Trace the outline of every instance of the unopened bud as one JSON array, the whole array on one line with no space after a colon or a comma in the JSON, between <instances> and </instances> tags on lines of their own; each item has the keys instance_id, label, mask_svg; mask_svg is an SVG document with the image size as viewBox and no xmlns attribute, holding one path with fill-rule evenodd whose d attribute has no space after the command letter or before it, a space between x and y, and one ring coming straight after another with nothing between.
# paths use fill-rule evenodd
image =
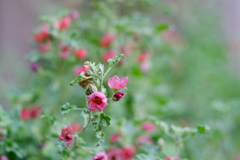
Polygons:
<instances>
[{"instance_id":1,"label":"unopened bud","mask_svg":"<svg viewBox=\"0 0 240 160\"><path fill-rule=\"evenodd\" d=\"M115 93L113 97L113 101L118 101L124 97L125 93L124 91L120 91L120 92Z\"/></svg>"}]
</instances>

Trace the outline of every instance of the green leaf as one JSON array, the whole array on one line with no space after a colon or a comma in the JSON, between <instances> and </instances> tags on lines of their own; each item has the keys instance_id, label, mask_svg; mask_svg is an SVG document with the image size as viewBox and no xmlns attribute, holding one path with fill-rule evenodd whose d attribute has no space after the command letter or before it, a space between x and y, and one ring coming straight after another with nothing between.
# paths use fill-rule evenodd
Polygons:
<instances>
[{"instance_id":1,"label":"green leaf","mask_svg":"<svg viewBox=\"0 0 240 160\"><path fill-rule=\"evenodd\" d=\"M40 52L35 51L31 52L30 54L28 54L26 58L31 62L36 62L42 58L42 54L38 53Z\"/></svg>"},{"instance_id":2,"label":"green leaf","mask_svg":"<svg viewBox=\"0 0 240 160\"><path fill-rule=\"evenodd\" d=\"M155 28L155 29L157 32L161 32L170 28L170 25L168 24L159 24L161 25L157 25Z\"/></svg>"},{"instance_id":3,"label":"green leaf","mask_svg":"<svg viewBox=\"0 0 240 160\"><path fill-rule=\"evenodd\" d=\"M83 74L86 74L84 72L80 72L82 73L74 79L74 80L70 82L71 87L72 86L77 83L85 80L93 78L90 76L91 77L87 77Z\"/></svg>"},{"instance_id":4,"label":"green leaf","mask_svg":"<svg viewBox=\"0 0 240 160\"><path fill-rule=\"evenodd\" d=\"M123 59L127 58L124 56L126 55L120 54L116 56L112 59L108 59L107 63L108 61L109 64L110 69L112 67L122 59Z\"/></svg>"},{"instance_id":5,"label":"green leaf","mask_svg":"<svg viewBox=\"0 0 240 160\"><path fill-rule=\"evenodd\" d=\"M62 106L60 110L61 110L61 114L64 115L70 112L70 110L74 108L74 107L71 106L70 103L67 102L67 103Z\"/></svg>"},{"instance_id":6,"label":"green leaf","mask_svg":"<svg viewBox=\"0 0 240 160\"><path fill-rule=\"evenodd\" d=\"M97 146L101 145L105 140L105 135L102 131L98 131L96 134L96 136L99 140L97 144Z\"/></svg>"},{"instance_id":7,"label":"green leaf","mask_svg":"<svg viewBox=\"0 0 240 160\"><path fill-rule=\"evenodd\" d=\"M206 126L198 126L197 129L197 133L203 134L207 132L209 129L210 131L210 127Z\"/></svg>"},{"instance_id":8,"label":"green leaf","mask_svg":"<svg viewBox=\"0 0 240 160\"><path fill-rule=\"evenodd\" d=\"M105 114L103 113L101 113L100 116L100 125L103 127L109 126L110 124L111 118Z\"/></svg>"}]
</instances>

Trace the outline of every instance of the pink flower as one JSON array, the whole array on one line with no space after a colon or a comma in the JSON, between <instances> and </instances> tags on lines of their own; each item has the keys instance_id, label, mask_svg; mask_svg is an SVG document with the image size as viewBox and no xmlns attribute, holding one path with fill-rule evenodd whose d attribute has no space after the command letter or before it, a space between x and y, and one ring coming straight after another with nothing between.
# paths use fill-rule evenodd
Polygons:
<instances>
[{"instance_id":1,"label":"pink flower","mask_svg":"<svg viewBox=\"0 0 240 160\"><path fill-rule=\"evenodd\" d=\"M125 88L128 82L128 77L123 77L122 80L120 79L119 78L116 74L114 77L108 79L108 85L109 87L114 89L117 90L124 88Z\"/></svg>"},{"instance_id":2,"label":"pink flower","mask_svg":"<svg viewBox=\"0 0 240 160\"><path fill-rule=\"evenodd\" d=\"M75 48L74 53L78 59L82 59L86 57L87 56L87 52L85 48L80 48L82 49L76 49Z\"/></svg>"},{"instance_id":3,"label":"pink flower","mask_svg":"<svg viewBox=\"0 0 240 160\"><path fill-rule=\"evenodd\" d=\"M106 155L107 153L108 160L120 160L120 155L121 149L120 149L116 147L112 147L110 148L107 150L106 151Z\"/></svg>"},{"instance_id":4,"label":"pink flower","mask_svg":"<svg viewBox=\"0 0 240 160\"><path fill-rule=\"evenodd\" d=\"M147 61L149 58L149 53L147 51L143 51L138 57L137 61L140 63Z\"/></svg>"},{"instance_id":5,"label":"pink flower","mask_svg":"<svg viewBox=\"0 0 240 160\"><path fill-rule=\"evenodd\" d=\"M156 130L156 126L152 123L148 121L144 121L146 122L143 122L141 126L143 130L147 131L148 132L154 132Z\"/></svg>"},{"instance_id":6,"label":"pink flower","mask_svg":"<svg viewBox=\"0 0 240 160\"><path fill-rule=\"evenodd\" d=\"M128 146L130 147L125 147L121 150L120 155L121 158L125 160L126 160L130 159L134 157L136 152L135 148L132 146Z\"/></svg>"},{"instance_id":7,"label":"pink flower","mask_svg":"<svg viewBox=\"0 0 240 160\"><path fill-rule=\"evenodd\" d=\"M110 142L112 143L116 143L121 136L121 134L117 133L115 133L111 135L109 139Z\"/></svg>"},{"instance_id":8,"label":"pink flower","mask_svg":"<svg viewBox=\"0 0 240 160\"><path fill-rule=\"evenodd\" d=\"M99 111L103 111L104 109L105 107L106 109L107 103L107 99L105 95L106 94L104 94L101 92L95 92L91 94L88 98L88 109L95 111L97 108Z\"/></svg>"},{"instance_id":9,"label":"pink flower","mask_svg":"<svg viewBox=\"0 0 240 160\"><path fill-rule=\"evenodd\" d=\"M108 160L107 155L104 153L99 153L95 155L92 160Z\"/></svg>"},{"instance_id":10,"label":"pink flower","mask_svg":"<svg viewBox=\"0 0 240 160\"><path fill-rule=\"evenodd\" d=\"M73 135L73 130L71 126L67 126L66 128L62 129L62 131L61 135L57 138L64 141L67 146L71 144L72 143Z\"/></svg>"},{"instance_id":11,"label":"pink flower","mask_svg":"<svg viewBox=\"0 0 240 160\"><path fill-rule=\"evenodd\" d=\"M107 62L108 59L113 59L114 58L116 54L115 51L111 50L106 53L102 55L102 60L106 62Z\"/></svg>"},{"instance_id":12,"label":"pink flower","mask_svg":"<svg viewBox=\"0 0 240 160\"><path fill-rule=\"evenodd\" d=\"M100 45L103 47L108 48L115 39L115 36L114 35L110 33L106 33L102 38L100 42Z\"/></svg>"},{"instance_id":13,"label":"pink flower","mask_svg":"<svg viewBox=\"0 0 240 160\"><path fill-rule=\"evenodd\" d=\"M31 63L31 67L30 65L32 71L37 72L38 72L39 68L39 65L36 63Z\"/></svg>"},{"instance_id":14,"label":"pink flower","mask_svg":"<svg viewBox=\"0 0 240 160\"><path fill-rule=\"evenodd\" d=\"M73 123L71 126L73 130L73 132L79 132L82 127L80 123Z\"/></svg>"},{"instance_id":15,"label":"pink flower","mask_svg":"<svg viewBox=\"0 0 240 160\"><path fill-rule=\"evenodd\" d=\"M41 28L40 32L36 33L34 36L35 41L39 43L46 41L50 36L49 35L49 25L47 24L43 24L41 27Z\"/></svg>"},{"instance_id":16,"label":"pink flower","mask_svg":"<svg viewBox=\"0 0 240 160\"><path fill-rule=\"evenodd\" d=\"M8 160L8 158L7 157L3 155L4 156L0 157L0 160Z\"/></svg>"},{"instance_id":17,"label":"pink flower","mask_svg":"<svg viewBox=\"0 0 240 160\"><path fill-rule=\"evenodd\" d=\"M48 52L51 46L51 43L49 41L44 43L39 44L38 49L41 53L44 53Z\"/></svg>"},{"instance_id":18,"label":"pink flower","mask_svg":"<svg viewBox=\"0 0 240 160\"><path fill-rule=\"evenodd\" d=\"M87 74L87 70L90 70L90 66L88 65L83 65L83 66L79 68L79 70L76 74L76 75L80 75L83 71L85 74L85 76L89 76Z\"/></svg>"},{"instance_id":19,"label":"pink flower","mask_svg":"<svg viewBox=\"0 0 240 160\"><path fill-rule=\"evenodd\" d=\"M30 108L23 108L21 111L20 116L22 120L34 119L38 117L41 113L41 107L40 107L36 105Z\"/></svg>"},{"instance_id":20,"label":"pink flower","mask_svg":"<svg viewBox=\"0 0 240 160\"><path fill-rule=\"evenodd\" d=\"M152 144L153 142L151 138L147 136L141 136L137 138L136 142L137 146L141 146L143 143Z\"/></svg>"},{"instance_id":21,"label":"pink flower","mask_svg":"<svg viewBox=\"0 0 240 160\"><path fill-rule=\"evenodd\" d=\"M147 72L149 69L149 63L144 62L142 63L141 64L140 68L142 72Z\"/></svg>"},{"instance_id":22,"label":"pink flower","mask_svg":"<svg viewBox=\"0 0 240 160\"><path fill-rule=\"evenodd\" d=\"M30 117L33 119L37 118L41 113L41 107L37 106L39 105L35 105L31 107L33 108L30 109Z\"/></svg>"},{"instance_id":23,"label":"pink flower","mask_svg":"<svg viewBox=\"0 0 240 160\"><path fill-rule=\"evenodd\" d=\"M63 46L60 53L60 57L65 58L67 58L70 54L71 47L69 46Z\"/></svg>"},{"instance_id":24,"label":"pink flower","mask_svg":"<svg viewBox=\"0 0 240 160\"><path fill-rule=\"evenodd\" d=\"M68 16L72 19L77 19L79 16L79 12L75 10L71 12L71 14L70 12Z\"/></svg>"},{"instance_id":25,"label":"pink flower","mask_svg":"<svg viewBox=\"0 0 240 160\"><path fill-rule=\"evenodd\" d=\"M167 157L167 158L163 160L174 160L174 158L172 157Z\"/></svg>"},{"instance_id":26,"label":"pink flower","mask_svg":"<svg viewBox=\"0 0 240 160\"><path fill-rule=\"evenodd\" d=\"M58 21L57 27L59 30L63 30L69 27L71 23L71 18L67 16L63 18Z\"/></svg>"},{"instance_id":27,"label":"pink flower","mask_svg":"<svg viewBox=\"0 0 240 160\"><path fill-rule=\"evenodd\" d=\"M122 99L124 97L125 93L124 91L120 91L120 92L115 93L113 97L113 99L114 101L118 101Z\"/></svg>"}]
</instances>

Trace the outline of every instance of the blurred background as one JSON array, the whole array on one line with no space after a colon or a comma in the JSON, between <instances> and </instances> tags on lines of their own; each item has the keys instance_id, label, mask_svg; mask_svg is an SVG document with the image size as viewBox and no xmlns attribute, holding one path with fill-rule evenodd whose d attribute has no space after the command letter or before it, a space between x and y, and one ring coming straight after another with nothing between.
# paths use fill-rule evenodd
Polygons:
<instances>
[{"instance_id":1,"label":"blurred background","mask_svg":"<svg viewBox=\"0 0 240 160\"><path fill-rule=\"evenodd\" d=\"M175 119L180 125L208 124L214 126L211 135L200 139L197 138L187 142L185 149L186 157L193 160L202 156L220 160L233 159L239 155L240 142L239 135L240 120L239 114L240 95L239 91L240 87L240 81L239 77L240 73L240 44L240 19L239 15L240 7L240 0L161 0L157 1L153 0L155 5L147 9L140 5L133 6L133 8L144 12L154 20L167 21L173 22L178 29L184 42L184 47L175 56L177 62L172 64L173 73L167 74L168 78L166 78L173 91L171 98L177 102L180 107L164 118ZM25 60L26 56L32 49L31 45L33 38L33 29L39 25L38 16L44 14L53 14L60 7L65 7L69 9L78 9L86 14L92 10L88 6L89 0L21 0L0 0L0 7L0 86L1 90L0 95L0 102L6 109L12 105L6 98L6 91L15 86L21 87L28 86L24 82L30 72L29 63ZM204 152L196 152L191 155L192 147L197 143ZM127 14L131 8L123 9L121 14Z\"/></svg>"}]
</instances>

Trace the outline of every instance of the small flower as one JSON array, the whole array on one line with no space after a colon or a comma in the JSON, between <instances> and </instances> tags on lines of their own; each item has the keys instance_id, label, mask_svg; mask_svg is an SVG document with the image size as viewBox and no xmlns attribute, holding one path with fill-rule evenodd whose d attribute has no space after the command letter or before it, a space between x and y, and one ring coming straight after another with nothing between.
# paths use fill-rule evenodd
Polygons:
<instances>
[{"instance_id":1,"label":"small flower","mask_svg":"<svg viewBox=\"0 0 240 160\"><path fill-rule=\"evenodd\" d=\"M84 73L85 74L83 75L88 76L87 74L87 70L90 70L90 66L88 65L83 65L83 66L79 68L79 70L76 74L76 75L80 75L83 71Z\"/></svg>"},{"instance_id":2,"label":"small flower","mask_svg":"<svg viewBox=\"0 0 240 160\"><path fill-rule=\"evenodd\" d=\"M167 157L167 158L163 160L174 160L174 158L172 157Z\"/></svg>"},{"instance_id":3,"label":"small flower","mask_svg":"<svg viewBox=\"0 0 240 160\"><path fill-rule=\"evenodd\" d=\"M152 123L148 121L144 122L143 122L141 126L143 130L147 131L148 132L154 132L156 130L156 126Z\"/></svg>"},{"instance_id":4,"label":"small flower","mask_svg":"<svg viewBox=\"0 0 240 160\"><path fill-rule=\"evenodd\" d=\"M136 142L137 146L140 146L145 143L150 144L154 143L153 142L151 138L147 136L141 136L137 138Z\"/></svg>"},{"instance_id":5,"label":"small flower","mask_svg":"<svg viewBox=\"0 0 240 160\"><path fill-rule=\"evenodd\" d=\"M57 27L59 30L63 30L69 27L71 23L71 18L67 16L65 17L64 17L58 21Z\"/></svg>"},{"instance_id":6,"label":"small flower","mask_svg":"<svg viewBox=\"0 0 240 160\"><path fill-rule=\"evenodd\" d=\"M119 78L116 74L114 77L108 79L108 86L113 89L118 90L126 87L126 86L128 82L128 77L123 77L122 80L120 79Z\"/></svg>"},{"instance_id":7,"label":"small flower","mask_svg":"<svg viewBox=\"0 0 240 160\"><path fill-rule=\"evenodd\" d=\"M82 127L80 123L73 123L71 126L73 130L73 132L79 132L80 131Z\"/></svg>"},{"instance_id":8,"label":"small flower","mask_svg":"<svg viewBox=\"0 0 240 160\"><path fill-rule=\"evenodd\" d=\"M74 53L78 59L82 59L86 57L87 56L87 52L85 48L80 48L82 49L76 49L75 48Z\"/></svg>"},{"instance_id":9,"label":"small flower","mask_svg":"<svg viewBox=\"0 0 240 160\"><path fill-rule=\"evenodd\" d=\"M110 142L112 143L116 143L121 136L121 134L117 133L115 133L111 135L109 139Z\"/></svg>"},{"instance_id":10,"label":"small flower","mask_svg":"<svg viewBox=\"0 0 240 160\"><path fill-rule=\"evenodd\" d=\"M8 158L4 155L0 157L0 160L8 160Z\"/></svg>"},{"instance_id":11,"label":"small flower","mask_svg":"<svg viewBox=\"0 0 240 160\"><path fill-rule=\"evenodd\" d=\"M34 119L38 117L41 113L41 107L37 106L39 105L34 105L30 110L30 118Z\"/></svg>"},{"instance_id":12,"label":"small flower","mask_svg":"<svg viewBox=\"0 0 240 160\"><path fill-rule=\"evenodd\" d=\"M68 16L72 19L77 19L79 16L79 12L75 10L71 12L70 12Z\"/></svg>"},{"instance_id":13,"label":"small flower","mask_svg":"<svg viewBox=\"0 0 240 160\"><path fill-rule=\"evenodd\" d=\"M137 61L140 63L146 62L149 58L149 53L147 51L143 51L138 57Z\"/></svg>"},{"instance_id":14,"label":"small flower","mask_svg":"<svg viewBox=\"0 0 240 160\"><path fill-rule=\"evenodd\" d=\"M73 135L73 130L71 126L67 126L66 128L62 129L61 135L58 137L58 139L63 140L67 146L71 144L72 143Z\"/></svg>"},{"instance_id":15,"label":"small flower","mask_svg":"<svg viewBox=\"0 0 240 160\"><path fill-rule=\"evenodd\" d=\"M103 47L108 48L115 39L115 36L114 35L110 33L106 33L102 38L100 42L100 45Z\"/></svg>"},{"instance_id":16,"label":"small flower","mask_svg":"<svg viewBox=\"0 0 240 160\"><path fill-rule=\"evenodd\" d=\"M101 92L95 92L91 94L88 98L88 109L95 111L97 108L99 111L103 111L104 109L105 107L106 109L107 103L107 99L105 95L106 94L104 94Z\"/></svg>"},{"instance_id":17,"label":"small flower","mask_svg":"<svg viewBox=\"0 0 240 160\"><path fill-rule=\"evenodd\" d=\"M107 62L108 59L113 59L114 58L116 54L115 51L111 50L106 53L102 55L102 60L106 62Z\"/></svg>"},{"instance_id":18,"label":"small flower","mask_svg":"<svg viewBox=\"0 0 240 160\"><path fill-rule=\"evenodd\" d=\"M140 68L142 72L147 72L149 69L150 68L149 63L145 62L141 63L141 64Z\"/></svg>"},{"instance_id":19,"label":"small flower","mask_svg":"<svg viewBox=\"0 0 240 160\"><path fill-rule=\"evenodd\" d=\"M44 53L48 52L51 46L51 43L49 41L44 43L39 44L38 48L39 52Z\"/></svg>"},{"instance_id":20,"label":"small flower","mask_svg":"<svg viewBox=\"0 0 240 160\"><path fill-rule=\"evenodd\" d=\"M135 156L136 152L135 148L132 146L128 146L130 147L125 147L121 150L120 155L121 158L125 160L127 160L133 158Z\"/></svg>"},{"instance_id":21,"label":"small flower","mask_svg":"<svg viewBox=\"0 0 240 160\"><path fill-rule=\"evenodd\" d=\"M63 46L60 53L60 57L65 58L67 58L70 54L71 47L69 46Z\"/></svg>"},{"instance_id":22,"label":"small flower","mask_svg":"<svg viewBox=\"0 0 240 160\"><path fill-rule=\"evenodd\" d=\"M37 72L38 72L39 68L39 65L36 63L31 63L30 65L32 66L30 66L32 71Z\"/></svg>"},{"instance_id":23,"label":"small flower","mask_svg":"<svg viewBox=\"0 0 240 160\"><path fill-rule=\"evenodd\" d=\"M34 36L35 41L39 43L46 41L50 36L49 35L49 25L47 24L43 24L41 27L40 32L36 33Z\"/></svg>"},{"instance_id":24,"label":"small flower","mask_svg":"<svg viewBox=\"0 0 240 160\"><path fill-rule=\"evenodd\" d=\"M113 101L118 101L122 99L124 97L125 93L124 91L120 91L120 92L115 93L113 97Z\"/></svg>"},{"instance_id":25,"label":"small flower","mask_svg":"<svg viewBox=\"0 0 240 160\"><path fill-rule=\"evenodd\" d=\"M120 160L120 155L121 149L120 149L116 147L112 147L110 148L107 150L106 151L106 155L107 153L108 160Z\"/></svg>"},{"instance_id":26,"label":"small flower","mask_svg":"<svg viewBox=\"0 0 240 160\"><path fill-rule=\"evenodd\" d=\"M99 153L95 155L92 160L108 160L107 155L104 153Z\"/></svg>"},{"instance_id":27,"label":"small flower","mask_svg":"<svg viewBox=\"0 0 240 160\"><path fill-rule=\"evenodd\" d=\"M20 116L22 120L26 120L30 119L30 114L31 116L30 110L26 108L23 108L21 111Z\"/></svg>"}]
</instances>

